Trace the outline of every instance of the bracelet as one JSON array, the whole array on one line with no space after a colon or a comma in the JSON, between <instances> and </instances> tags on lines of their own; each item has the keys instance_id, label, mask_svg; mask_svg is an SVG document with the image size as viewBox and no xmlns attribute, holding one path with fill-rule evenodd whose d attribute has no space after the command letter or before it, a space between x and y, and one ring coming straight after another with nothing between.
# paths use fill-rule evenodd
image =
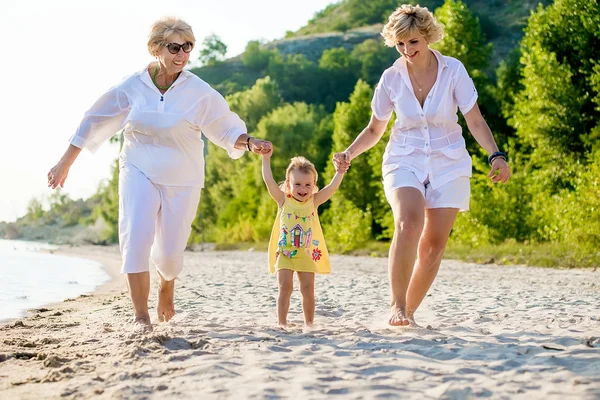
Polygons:
<instances>
[{"instance_id":1,"label":"bracelet","mask_svg":"<svg viewBox=\"0 0 600 400\"><path fill-rule=\"evenodd\" d=\"M495 152L491 155L490 155L488 159L488 163L491 165L494 159L499 158L503 158L506 162L507 160L507 155L504 153L500 151L496 151L498 152Z\"/></svg>"},{"instance_id":2,"label":"bracelet","mask_svg":"<svg viewBox=\"0 0 600 400\"><path fill-rule=\"evenodd\" d=\"M246 143L246 147L247 151L251 151L250 146L250 140L254 138L252 136L248 136Z\"/></svg>"}]
</instances>

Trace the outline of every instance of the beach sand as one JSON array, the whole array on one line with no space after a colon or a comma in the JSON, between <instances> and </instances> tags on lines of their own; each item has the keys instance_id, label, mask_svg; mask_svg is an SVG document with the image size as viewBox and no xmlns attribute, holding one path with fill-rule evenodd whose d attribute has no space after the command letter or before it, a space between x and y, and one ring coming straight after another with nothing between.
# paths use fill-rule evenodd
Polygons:
<instances>
[{"instance_id":1,"label":"beach sand","mask_svg":"<svg viewBox=\"0 0 600 400\"><path fill-rule=\"evenodd\" d=\"M130 329L131 309L123 279L118 277L119 255L116 247L63 248L59 253L101 261L116 278L95 293L29 312L28 317L0 325L0 399L79 398L140 399L146 398L375 399L402 398L426 399L499 398L545 399L600 398L600 271L547 269L512 266L480 265L444 260L438 277L416 317L423 328L386 327L388 292L385 258L332 256L333 274L316 278L316 327L303 332L300 296L296 286L289 319L300 327L283 330L275 327L276 280L267 274L266 253L244 252L186 252L185 270L176 282L176 316L170 323L155 323L153 334L137 334ZM156 275L153 271L152 307L156 305Z\"/></svg>"}]
</instances>

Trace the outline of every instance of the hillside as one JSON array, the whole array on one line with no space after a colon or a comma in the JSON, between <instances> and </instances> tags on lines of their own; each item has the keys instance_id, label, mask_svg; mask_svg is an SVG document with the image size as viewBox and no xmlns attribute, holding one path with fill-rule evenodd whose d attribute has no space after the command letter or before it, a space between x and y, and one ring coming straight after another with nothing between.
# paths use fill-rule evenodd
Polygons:
<instances>
[{"instance_id":1,"label":"hillside","mask_svg":"<svg viewBox=\"0 0 600 400\"><path fill-rule=\"evenodd\" d=\"M283 55L302 54L310 61L317 63L324 50L341 46L350 52L357 45L369 39L381 40L379 33L387 16L400 3L394 0L372 0L368 2L361 0L343 0L320 11L303 27L295 32L289 32L284 38L261 44L262 49L275 49ZM551 0L534 1L530 0L519 1L515 0L464 0L463 3L478 17L485 36L494 45L491 67L488 73L492 74L498 65L518 43L531 11L535 9L539 3L546 5L552 2ZM263 75L258 71L253 71L245 67L239 55L216 66L198 68L193 71L225 94L246 89ZM433 11L443 4L443 0L423 0L417 2Z\"/></svg>"},{"instance_id":2,"label":"hillside","mask_svg":"<svg viewBox=\"0 0 600 400\"><path fill-rule=\"evenodd\" d=\"M463 0L464 4L479 18L482 28L488 40L494 43L493 66L497 65L501 59L505 57L517 43L522 35L522 31L532 10L536 9L539 3L545 5L550 4L552 0ZM384 0L378 0L371 2L376 4L369 9L363 3L352 0L345 0L329 6L319 12L303 27L295 32L288 33L288 38L292 37L301 38L334 31L343 31L367 25L371 25L369 12L377 14L381 13L380 23L385 23L385 17L401 2ZM432 11L443 4L443 0L419 0L406 2L427 7Z\"/></svg>"}]
</instances>

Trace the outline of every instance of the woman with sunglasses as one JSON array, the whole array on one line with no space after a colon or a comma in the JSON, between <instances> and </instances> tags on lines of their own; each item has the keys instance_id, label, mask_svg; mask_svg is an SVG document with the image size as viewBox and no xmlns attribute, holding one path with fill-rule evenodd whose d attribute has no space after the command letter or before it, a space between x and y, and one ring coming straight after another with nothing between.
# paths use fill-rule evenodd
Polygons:
<instances>
[{"instance_id":1,"label":"woman with sunglasses","mask_svg":"<svg viewBox=\"0 0 600 400\"><path fill-rule=\"evenodd\" d=\"M156 60L140 71L126 78L100 97L85 115L61 160L48 172L48 187L63 187L71 166L83 148L94 152L109 138L123 128L123 145L119 159L119 241L122 258L122 273L127 274L127 282L135 316L134 322L146 330L152 329L148 308L150 286L149 259L153 262L160 276L157 311L159 321L169 321L174 315L174 280L183 269L183 253L186 247L204 183L204 146L202 135L226 150L233 159L240 158L247 150L261 155L269 152L272 143L253 138L247 134L245 124L235 113L231 112L224 98L201 79L185 69L195 40L191 27L183 21L175 18L165 18L153 23L148 42L148 50Z\"/></svg>"}]
</instances>

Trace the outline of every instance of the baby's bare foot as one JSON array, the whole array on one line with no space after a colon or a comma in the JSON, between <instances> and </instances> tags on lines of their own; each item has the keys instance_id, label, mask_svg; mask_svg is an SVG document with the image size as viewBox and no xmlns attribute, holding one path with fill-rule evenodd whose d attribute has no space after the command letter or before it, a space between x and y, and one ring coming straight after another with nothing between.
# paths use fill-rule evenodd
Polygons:
<instances>
[{"instance_id":1,"label":"baby's bare foot","mask_svg":"<svg viewBox=\"0 0 600 400\"><path fill-rule=\"evenodd\" d=\"M168 281L162 279L158 289L158 301L157 312L159 321L166 322L173 318L175 314L174 303L174 280Z\"/></svg>"},{"instance_id":2,"label":"baby's bare foot","mask_svg":"<svg viewBox=\"0 0 600 400\"><path fill-rule=\"evenodd\" d=\"M388 324L392 326L406 326L410 324L406 316L405 307L396 304L392 304L388 321Z\"/></svg>"}]
</instances>

